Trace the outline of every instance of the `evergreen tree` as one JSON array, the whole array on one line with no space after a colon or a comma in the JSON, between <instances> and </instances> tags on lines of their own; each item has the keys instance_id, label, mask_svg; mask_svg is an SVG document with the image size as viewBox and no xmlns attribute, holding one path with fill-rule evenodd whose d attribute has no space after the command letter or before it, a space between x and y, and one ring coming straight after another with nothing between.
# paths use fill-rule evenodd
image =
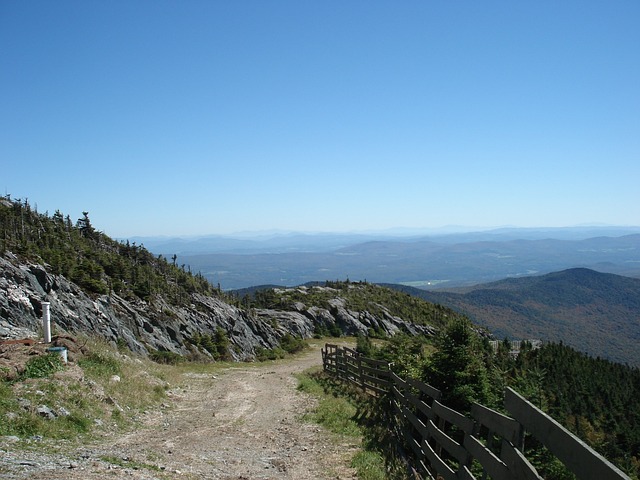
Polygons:
<instances>
[{"instance_id":1,"label":"evergreen tree","mask_svg":"<svg viewBox=\"0 0 640 480\"><path fill-rule=\"evenodd\" d=\"M469 319L459 318L450 322L437 338L436 343L438 350L431 357L425 369L425 375L428 383L441 391L443 395L443 402L449 407L462 412L468 412L473 402L479 402L486 405L493 404L486 366L482 360L482 347L477 335L473 332Z\"/></svg>"}]
</instances>

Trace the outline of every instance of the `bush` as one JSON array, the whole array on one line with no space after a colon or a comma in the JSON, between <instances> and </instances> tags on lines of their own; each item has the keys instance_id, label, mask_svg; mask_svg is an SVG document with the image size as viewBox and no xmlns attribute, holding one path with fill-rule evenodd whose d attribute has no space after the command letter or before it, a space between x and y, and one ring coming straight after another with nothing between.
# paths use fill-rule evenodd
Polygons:
<instances>
[{"instance_id":1,"label":"bush","mask_svg":"<svg viewBox=\"0 0 640 480\"><path fill-rule=\"evenodd\" d=\"M168 351L163 351L155 350L151 351L149 356L154 362L162 364L175 365L184 361L184 358L180 355L176 353Z\"/></svg>"},{"instance_id":2,"label":"bush","mask_svg":"<svg viewBox=\"0 0 640 480\"><path fill-rule=\"evenodd\" d=\"M357 340L356 351L363 356L369 358L373 355L374 351L374 347L370 338L371 337L358 333Z\"/></svg>"},{"instance_id":3,"label":"bush","mask_svg":"<svg viewBox=\"0 0 640 480\"><path fill-rule=\"evenodd\" d=\"M296 353L304 350L307 346L306 342L303 339L295 337L289 333L287 333L280 339L280 348L286 352L290 354Z\"/></svg>"},{"instance_id":4,"label":"bush","mask_svg":"<svg viewBox=\"0 0 640 480\"><path fill-rule=\"evenodd\" d=\"M48 354L34 357L28 360L25 366L25 370L20 377L21 380L29 378L45 378L58 371L63 369L64 367L61 356L56 353L50 353Z\"/></svg>"},{"instance_id":5,"label":"bush","mask_svg":"<svg viewBox=\"0 0 640 480\"><path fill-rule=\"evenodd\" d=\"M221 361L230 360L231 358L230 350L231 344L226 331L222 327L218 327L213 335L196 333L188 340L192 345L205 350L211 355L214 360Z\"/></svg>"},{"instance_id":6,"label":"bush","mask_svg":"<svg viewBox=\"0 0 640 480\"><path fill-rule=\"evenodd\" d=\"M256 357L257 360L262 362L264 361L281 359L285 357L286 353L282 348L277 347L273 349L266 349L262 347L257 347L255 351Z\"/></svg>"}]
</instances>

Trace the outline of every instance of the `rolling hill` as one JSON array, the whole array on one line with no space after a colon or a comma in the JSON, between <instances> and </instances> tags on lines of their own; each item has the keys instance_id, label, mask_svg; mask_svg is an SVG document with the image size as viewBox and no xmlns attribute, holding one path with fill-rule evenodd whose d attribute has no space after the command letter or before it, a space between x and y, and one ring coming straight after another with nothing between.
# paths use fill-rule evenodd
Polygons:
<instances>
[{"instance_id":1,"label":"rolling hill","mask_svg":"<svg viewBox=\"0 0 640 480\"><path fill-rule=\"evenodd\" d=\"M266 284L293 286L309 282L341 279L362 280L377 283L394 283L426 288L458 287L495 281L505 278L542 274L577 267L640 278L640 234L634 233L618 236L602 236L577 239L533 238L530 232L522 232L522 237L516 240L517 231L507 234L470 234L457 236L386 240L371 240L339 247L327 237L318 238L317 242L326 242L327 250L323 251L301 248L294 252L292 245L267 251L260 250L189 254L178 253L178 263L190 265L192 271L201 272L209 281L225 290L237 289ZM151 244L153 252L171 258L179 244ZM181 252L196 250L185 246Z\"/></svg>"},{"instance_id":2,"label":"rolling hill","mask_svg":"<svg viewBox=\"0 0 640 480\"><path fill-rule=\"evenodd\" d=\"M640 279L598 272L584 268L574 268L539 276L507 279L446 292L411 289L410 293L430 301L444 305L467 315L476 323L486 327L498 337L508 337L512 339L540 339L548 341L562 342L588 354L640 367ZM408 292L407 287L396 287Z\"/></svg>"}]
</instances>

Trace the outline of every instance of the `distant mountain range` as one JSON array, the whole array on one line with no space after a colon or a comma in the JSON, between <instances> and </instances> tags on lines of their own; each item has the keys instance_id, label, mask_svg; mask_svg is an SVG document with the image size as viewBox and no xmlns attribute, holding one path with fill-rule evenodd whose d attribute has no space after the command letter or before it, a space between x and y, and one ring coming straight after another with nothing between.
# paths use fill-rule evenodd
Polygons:
<instances>
[{"instance_id":1,"label":"distant mountain range","mask_svg":"<svg viewBox=\"0 0 640 480\"><path fill-rule=\"evenodd\" d=\"M580 240L596 237L617 237L632 234L640 234L640 226L597 226L538 228L508 228L472 230L452 226L439 229L394 229L372 233L315 233L293 232L252 232L229 235L209 235L184 237L150 236L144 237L140 236L128 238L129 241L144 245L150 251L161 254L186 256L217 253L232 254L293 253L328 252L338 249L370 242L408 242L431 241L442 244L449 244L476 242L500 242L512 240L536 240L545 239L568 240Z\"/></svg>"},{"instance_id":2,"label":"distant mountain range","mask_svg":"<svg viewBox=\"0 0 640 480\"><path fill-rule=\"evenodd\" d=\"M468 316L477 324L484 326L500 338L508 337L512 339L539 339L564 343L588 354L635 366L640 368L640 279L598 272L583 268L575 268L539 276L509 279L445 292L427 291L404 286L386 285L439 304L444 305Z\"/></svg>"},{"instance_id":3,"label":"distant mountain range","mask_svg":"<svg viewBox=\"0 0 640 480\"><path fill-rule=\"evenodd\" d=\"M161 254L169 258L176 254L178 264L186 264L195 272L200 272L209 280L227 290L266 284L293 286L313 281L336 280L366 280L373 283L396 283L428 289L457 287L489 282L505 278L547 273L575 267L584 267L599 271L640 278L640 227L581 227L557 229L509 229L441 235L410 237L333 234L304 235L298 234L243 238L219 237L205 237L197 239L179 239L137 238L137 242L156 254Z\"/></svg>"},{"instance_id":4,"label":"distant mountain range","mask_svg":"<svg viewBox=\"0 0 640 480\"><path fill-rule=\"evenodd\" d=\"M315 235L296 234L241 238L209 237L197 239L138 239L147 249L170 258L175 252L178 265L185 264L225 290L234 290L261 285L292 286L327 280L364 280L406 290L412 294L467 314L476 323L488 327L495 335L514 339L535 338L550 341L560 341L589 354L640 367L640 227L580 227L553 229L508 229L423 236L404 236L327 234Z\"/></svg>"}]
</instances>

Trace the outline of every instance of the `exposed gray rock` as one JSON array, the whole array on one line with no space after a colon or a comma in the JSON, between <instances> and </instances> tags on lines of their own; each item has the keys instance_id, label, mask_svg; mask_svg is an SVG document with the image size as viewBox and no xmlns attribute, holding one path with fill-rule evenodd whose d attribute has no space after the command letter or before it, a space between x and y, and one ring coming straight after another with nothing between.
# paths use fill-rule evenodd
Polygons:
<instances>
[{"instance_id":1,"label":"exposed gray rock","mask_svg":"<svg viewBox=\"0 0 640 480\"><path fill-rule=\"evenodd\" d=\"M63 417L70 416L71 414L71 412L64 407L58 407L56 411L57 415Z\"/></svg>"},{"instance_id":2,"label":"exposed gray rock","mask_svg":"<svg viewBox=\"0 0 640 480\"><path fill-rule=\"evenodd\" d=\"M42 301L49 301L53 334L80 332L100 336L114 345L123 343L134 352L145 355L156 349L188 356L193 348L189 341L197 334L214 334L219 327L226 332L232 347L230 352L234 360L253 360L258 348L270 349L279 345L280 340L287 332L303 338L311 338L317 327L338 327L347 334L368 333L371 329L393 335L399 332L429 335L435 333L431 327L412 324L390 314L380 307L384 314L381 318L366 311L360 312L349 310L344 300L338 297L331 301L329 309L310 307L298 301L291 311L260 309L241 309L225 302L221 298L196 294L192 295L190 304L178 307L170 304L161 296L154 296L148 302L140 300L129 301L116 294L90 296L63 276L50 274L44 265L22 265L14 254L8 252L0 258L0 339L35 337L41 332Z\"/></svg>"},{"instance_id":3,"label":"exposed gray rock","mask_svg":"<svg viewBox=\"0 0 640 480\"><path fill-rule=\"evenodd\" d=\"M36 413L41 416L48 419L55 419L57 416L55 412L49 407L45 405L39 405L36 410Z\"/></svg>"}]
</instances>

